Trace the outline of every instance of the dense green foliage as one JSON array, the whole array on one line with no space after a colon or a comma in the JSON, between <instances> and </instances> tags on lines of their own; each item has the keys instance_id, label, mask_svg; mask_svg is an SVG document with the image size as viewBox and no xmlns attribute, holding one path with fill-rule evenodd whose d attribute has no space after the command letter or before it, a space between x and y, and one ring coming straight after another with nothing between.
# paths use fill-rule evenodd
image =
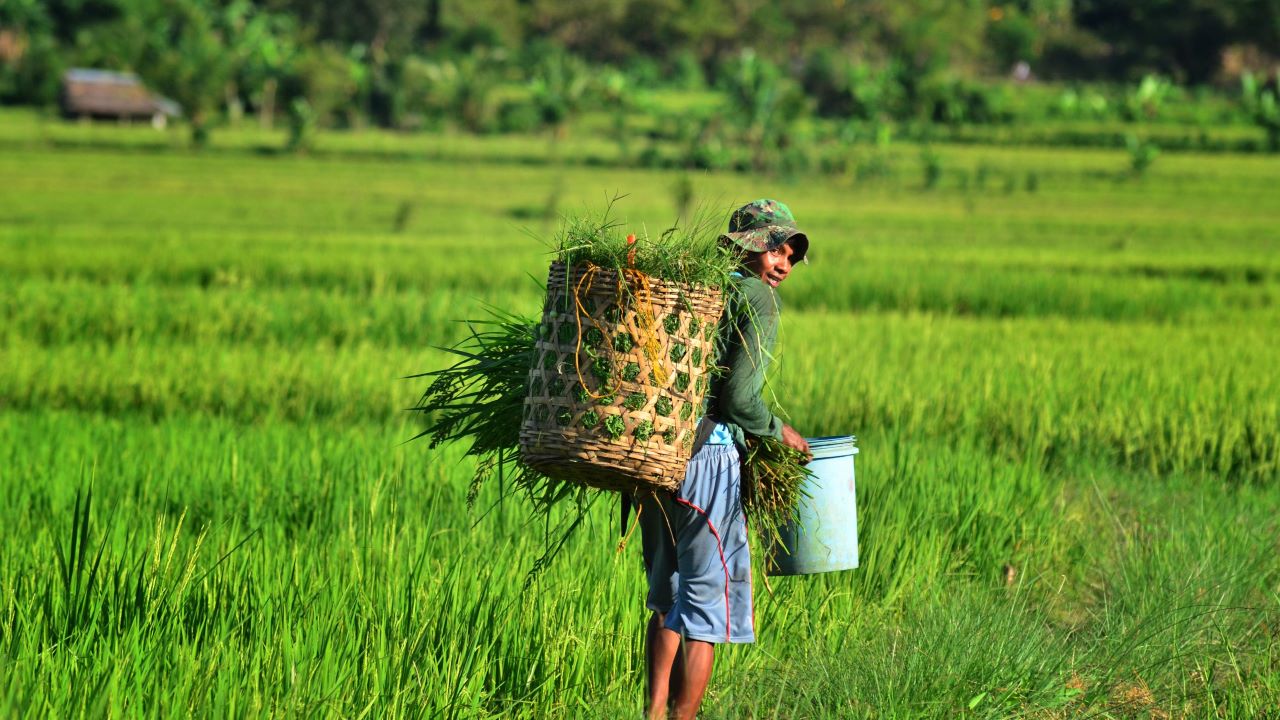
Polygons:
<instances>
[{"instance_id":1,"label":"dense green foliage","mask_svg":"<svg viewBox=\"0 0 1280 720\"><path fill-rule=\"evenodd\" d=\"M937 0L885 3L819 0L788 2L703 0L690 6L670 0L536 0L325 2L310 0L15 0L0 6L0 102L54 105L63 69L81 66L133 71L181 106L198 144L218 125L239 126L248 112L264 127L289 126L288 149L307 151L317 127L458 128L477 133L545 131L561 139L585 112L605 113L607 133L622 144L641 145L649 132L689 144L688 165L772 169L796 162L784 156L810 145L810 135L876 134L885 123L948 129L1061 121L1177 122L1193 137L1224 121L1266 129L1276 126L1240 80L1252 71L1274 97L1274 61L1261 49L1276 46L1280 8L1275 0L1186 0L1113 4L1054 0L950 2ZM692 113L650 101L650 92L710 94L711 110ZM740 144L754 148L748 158L724 157Z\"/></svg>"},{"instance_id":2,"label":"dense green foliage","mask_svg":"<svg viewBox=\"0 0 1280 720\"><path fill-rule=\"evenodd\" d=\"M1270 157L1168 153L1135 178L1126 151L894 144L883 150L886 171L801 181L715 172L695 174L611 166L615 144L571 135L556 152L601 163L553 164L540 138L318 133L313 156L260 156L260 131L215 133L210 153L191 154L144 129L48 126L0 113L0 461L0 714L10 716L215 715L621 717L639 707L644 613L638 542L616 554L616 508L603 505L531 588L522 587L548 536L521 503L496 504L498 486L466 504L473 466L461 447L403 443L420 428L408 411L427 384L400 376L449 362L434 346L459 340L486 303L536 312L548 256L541 210L556 187L559 207L593 209L617 190L629 193L616 210L629 225L666 228L683 209L774 196L786 200L813 241L811 257L780 290L785 306L774 392L806 435L857 433L862 567L851 572L757 584L758 646L721 652L705 709L708 717L1266 716L1280 700L1280 562L1276 550L1280 461L1280 208L1273 199L1280 169Z\"/></svg>"}]
</instances>

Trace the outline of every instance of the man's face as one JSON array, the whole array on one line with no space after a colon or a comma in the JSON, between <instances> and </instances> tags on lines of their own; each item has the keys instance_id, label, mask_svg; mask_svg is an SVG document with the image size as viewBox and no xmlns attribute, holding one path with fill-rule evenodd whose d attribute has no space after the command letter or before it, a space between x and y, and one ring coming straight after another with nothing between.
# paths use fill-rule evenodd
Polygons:
<instances>
[{"instance_id":1,"label":"man's face","mask_svg":"<svg viewBox=\"0 0 1280 720\"><path fill-rule=\"evenodd\" d=\"M758 276L769 286L776 288L786 279L792 268L791 259L793 255L793 250L789 242L772 249L758 253L751 253L744 264L752 274Z\"/></svg>"}]
</instances>

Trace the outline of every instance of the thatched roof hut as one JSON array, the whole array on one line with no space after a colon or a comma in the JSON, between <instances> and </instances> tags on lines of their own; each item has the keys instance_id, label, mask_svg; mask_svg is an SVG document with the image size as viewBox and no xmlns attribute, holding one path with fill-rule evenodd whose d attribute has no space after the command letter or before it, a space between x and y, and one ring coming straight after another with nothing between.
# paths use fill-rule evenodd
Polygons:
<instances>
[{"instance_id":1,"label":"thatched roof hut","mask_svg":"<svg viewBox=\"0 0 1280 720\"><path fill-rule=\"evenodd\" d=\"M64 73L62 81L61 105L63 114L69 117L84 117L126 119L148 119L157 124L163 124L167 118L181 116L180 108L170 100L150 93L135 74L91 69L71 69Z\"/></svg>"}]
</instances>

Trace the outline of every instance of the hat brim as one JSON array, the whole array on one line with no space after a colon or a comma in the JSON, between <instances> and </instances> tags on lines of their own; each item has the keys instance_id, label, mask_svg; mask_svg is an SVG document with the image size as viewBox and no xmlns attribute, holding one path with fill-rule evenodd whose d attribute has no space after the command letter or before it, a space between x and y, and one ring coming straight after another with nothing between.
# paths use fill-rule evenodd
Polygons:
<instances>
[{"instance_id":1,"label":"hat brim","mask_svg":"<svg viewBox=\"0 0 1280 720\"><path fill-rule=\"evenodd\" d=\"M793 252L790 261L793 265L798 263L807 261L807 252L809 248L809 240L806 233L796 230L784 242L791 244Z\"/></svg>"},{"instance_id":2,"label":"hat brim","mask_svg":"<svg viewBox=\"0 0 1280 720\"><path fill-rule=\"evenodd\" d=\"M809 240L806 234L798 228L774 225L735 232L724 233L719 237L722 242L728 242L747 252L763 252L774 249L784 244L791 243L792 249L791 264L797 264L805 260L809 246Z\"/></svg>"}]
</instances>

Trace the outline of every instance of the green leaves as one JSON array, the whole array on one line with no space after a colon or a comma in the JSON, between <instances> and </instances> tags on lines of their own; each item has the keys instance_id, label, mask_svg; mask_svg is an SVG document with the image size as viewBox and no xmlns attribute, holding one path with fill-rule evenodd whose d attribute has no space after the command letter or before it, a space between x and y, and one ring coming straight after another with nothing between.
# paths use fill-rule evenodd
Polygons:
<instances>
[{"instance_id":1,"label":"green leaves","mask_svg":"<svg viewBox=\"0 0 1280 720\"><path fill-rule=\"evenodd\" d=\"M810 474L804 464L805 456L775 438L750 438L743 462L742 493L743 506L757 535L763 539L766 546L777 541L779 528L797 517L800 502L804 495L803 485Z\"/></svg>"},{"instance_id":2,"label":"green leaves","mask_svg":"<svg viewBox=\"0 0 1280 720\"><path fill-rule=\"evenodd\" d=\"M59 640L68 638L90 619L91 603L99 576L99 570L106 543L105 535L91 556L89 535L92 489L77 491L66 545L55 545L58 576L61 581L61 605L47 608L60 633Z\"/></svg>"},{"instance_id":3,"label":"green leaves","mask_svg":"<svg viewBox=\"0 0 1280 720\"><path fill-rule=\"evenodd\" d=\"M581 496L585 488L551 480L527 467L519 459L519 430L525 416L524 401L527 390L529 369L537 355L536 338L541 331L538 324L507 313L492 310L493 320L468 322L470 334L456 345L445 350L460 359L453 365L442 370L409 377L430 377L434 380L412 411L420 413L427 419L426 427L412 439L427 437L433 447L449 442L460 441L468 443L467 455L476 457L481 461L472 481L473 487L489 479L494 470L509 481L508 492L520 492L538 508L547 510L561 500ZM561 410L552 411L547 405L538 405L533 412L533 418L539 422L553 421L560 426L567 426L573 418ZM563 380L555 378L548 382L548 392L554 384L564 391ZM556 354L547 352L540 362L547 363ZM580 422L587 427L594 419L584 416Z\"/></svg>"},{"instance_id":4,"label":"green leaves","mask_svg":"<svg viewBox=\"0 0 1280 720\"><path fill-rule=\"evenodd\" d=\"M598 216L585 215L571 216L565 219L553 243L557 258L570 266L587 261L611 270L634 269L661 280L711 287L724 287L738 264L737 257L717 241L725 218L705 212L695 218L687 225L675 225L655 237L644 232L636 233L635 244L627 244L628 233L622 224L612 219L613 206L624 196L614 196ZM674 314L661 319L668 333L674 334L680 329L681 318Z\"/></svg>"},{"instance_id":5,"label":"green leaves","mask_svg":"<svg viewBox=\"0 0 1280 720\"><path fill-rule=\"evenodd\" d=\"M655 402L655 412L662 416L670 416L673 409L673 404L671 400L668 396L664 395L658 398Z\"/></svg>"},{"instance_id":6,"label":"green leaves","mask_svg":"<svg viewBox=\"0 0 1280 720\"><path fill-rule=\"evenodd\" d=\"M626 431L625 422L622 417L618 415L610 414L605 419L603 427L607 435L612 439L619 439Z\"/></svg>"},{"instance_id":7,"label":"green leaves","mask_svg":"<svg viewBox=\"0 0 1280 720\"><path fill-rule=\"evenodd\" d=\"M1277 96L1277 88L1280 88L1280 72L1276 73L1272 88L1259 83L1252 73L1246 72L1241 76L1242 105L1255 124L1267 133L1268 148L1269 152L1280 152L1280 100Z\"/></svg>"}]
</instances>

